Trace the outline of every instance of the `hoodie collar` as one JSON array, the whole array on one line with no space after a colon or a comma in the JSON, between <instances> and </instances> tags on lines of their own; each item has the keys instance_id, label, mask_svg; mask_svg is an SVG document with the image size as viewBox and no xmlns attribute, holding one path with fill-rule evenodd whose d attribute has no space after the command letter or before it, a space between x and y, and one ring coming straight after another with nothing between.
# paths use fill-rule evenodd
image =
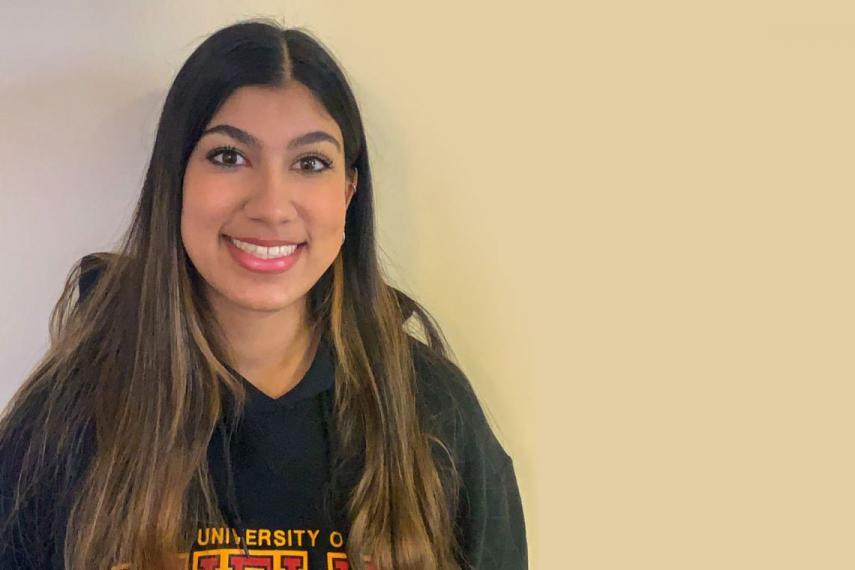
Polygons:
<instances>
[{"instance_id":1,"label":"hoodie collar","mask_svg":"<svg viewBox=\"0 0 855 570\"><path fill-rule=\"evenodd\" d=\"M330 389L334 386L335 357L333 347L322 335L310 366L300 381L290 390L278 398L271 397L263 392L232 368L226 366L238 378L245 388L247 396L245 414L267 414L293 407L296 403L316 396Z\"/></svg>"}]
</instances>

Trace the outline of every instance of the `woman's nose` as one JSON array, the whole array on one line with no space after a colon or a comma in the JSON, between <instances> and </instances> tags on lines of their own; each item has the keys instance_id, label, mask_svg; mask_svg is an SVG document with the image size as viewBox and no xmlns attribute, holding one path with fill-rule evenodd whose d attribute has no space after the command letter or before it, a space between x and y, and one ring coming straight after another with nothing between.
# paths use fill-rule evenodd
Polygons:
<instances>
[{"instance_id":1,"label":"woman's nose","mask_svg":"<svg viewBox=\"0 0 855 570\"><path fill-rule=\"evenodd\" d=\"M280 165L257 169L258 175L253 181L250 191L244 204L244 212L251 218L270 223L280 223L294 218L296 214L295 198L297 189L293 180L289 180L288 172Z\"/></svg>"}]
</instances>

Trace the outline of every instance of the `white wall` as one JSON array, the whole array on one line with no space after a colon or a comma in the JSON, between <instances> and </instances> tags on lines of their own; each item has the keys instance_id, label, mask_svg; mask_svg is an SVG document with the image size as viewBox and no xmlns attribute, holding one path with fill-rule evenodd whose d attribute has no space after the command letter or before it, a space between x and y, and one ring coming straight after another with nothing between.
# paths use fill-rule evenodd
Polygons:
<instances>
[{"instance_id":1,"label":"white wall","mask_svg":"<svg viewBox=\"0 0 855 570\"><path fill-rule=\"evenodd\" d=\"M852 264L855 133L852 3L829 0L784 3L758 0L711 2L405 2L379 1L209 2L6 3L0 14L0 250L5 263L0 284L0 399L9 396L44 348L48 313L69 266L82 254L107 247L123 227L142 180L161 100L174 72L205 34L242 16L268 15L313 28L343 61L363 107L376 174L381 242L396 280L418 295L439 318L517 467L529 526L532 568L660 569L852 568L855 501L853 442L855 275Z\"/></svg>"}]
</instances>

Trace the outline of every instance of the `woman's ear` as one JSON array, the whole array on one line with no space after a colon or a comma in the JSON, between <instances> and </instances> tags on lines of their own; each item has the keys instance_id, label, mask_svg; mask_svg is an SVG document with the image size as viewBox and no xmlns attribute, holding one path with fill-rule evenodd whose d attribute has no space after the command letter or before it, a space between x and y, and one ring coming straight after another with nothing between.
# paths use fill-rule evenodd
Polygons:
<instances>
[{"instance_id":1,"label":"woman's ear","mask_svg":"<svg viewBox=\"0 0 855 570\"><path fill-rule=\"evenodd\" d=\"M348 177L346 191L346 207L348 207L352 198L356 191L358 178L358 172L356 168L352 168L352 173Z\"/></svg>"}]
</instances>

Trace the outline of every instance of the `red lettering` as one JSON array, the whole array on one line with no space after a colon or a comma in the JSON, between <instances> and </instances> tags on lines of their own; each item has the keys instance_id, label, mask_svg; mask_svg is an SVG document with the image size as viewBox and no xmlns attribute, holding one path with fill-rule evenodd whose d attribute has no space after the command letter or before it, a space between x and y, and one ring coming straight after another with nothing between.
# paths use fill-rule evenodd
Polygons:
<instances>
[{"instance_id":1,"label":"red lettering","mask_svg":"<svg viewBox=\"0 0 855 570\"><path fill-rule=\"evenodd\" d=\"M203 555L198 558L197 565L197 570L217 570L219 567L219 555Z\"/></svg>"},{"instance_id":2,"label":"red lettering","mask_svg":"<svg viewBox=\"0 0 855 570\"><path fill-rule=\"evenodd\" d=\"M248 556L241 554L231 555L230 554L229 559L228 567L235 570L243 570L246 568L253 570L263 569L264 570L273 570L273 559L269 556L264 556L254 555Z\"/></svg>"},{"instance_id":3,"label":"red lettering","mask_svg":"<svg viewBox=\"0 0 855 570\"><path fill-rule=\"evenodd\" d=\"M306 570L303 565L303 561L302 557L290 555L286 555L281 557L280 562L281 567L285 570Z\"/></svg>"}]
</instances>

